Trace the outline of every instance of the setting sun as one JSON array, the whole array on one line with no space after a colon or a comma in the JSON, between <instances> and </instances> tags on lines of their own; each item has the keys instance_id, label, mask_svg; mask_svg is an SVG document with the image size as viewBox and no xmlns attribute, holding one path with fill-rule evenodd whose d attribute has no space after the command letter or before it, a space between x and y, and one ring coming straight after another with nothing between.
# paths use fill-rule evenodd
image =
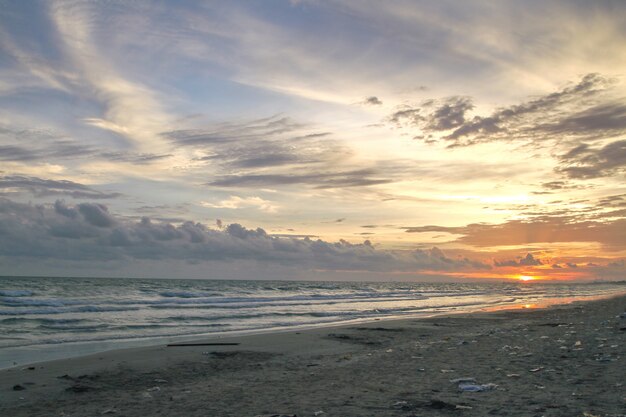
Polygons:
<instances>
[{"instance_id":1,"label":"setting sun","mask_svg":"<svg viewBox=\"0 0 626 417\"><path fill-rule=\"evenodd\" d=\"M525 275L521 275L517 278L521 281L525 281L524 282L535 280L536 278L532 276Z\"/></svg>"}]
</instances>

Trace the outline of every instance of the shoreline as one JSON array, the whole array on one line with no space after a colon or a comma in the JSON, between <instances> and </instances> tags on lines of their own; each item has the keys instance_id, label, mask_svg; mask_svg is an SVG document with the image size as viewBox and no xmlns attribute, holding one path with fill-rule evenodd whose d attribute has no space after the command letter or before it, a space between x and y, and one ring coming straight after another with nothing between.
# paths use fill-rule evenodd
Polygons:
<instances>
[{"instance_id":1,"label":"shoreline","mask_svg":"<svg viewBox=\"0 0 626 417\"><path fill-rule=\"evenodd\" d=\"M626 321L617 317L625 310L626 294L599 300L557 305L548 308L504 310L489 312L461 312L425 318L400 318L301 330L288 329L283 332L218 338L220 342L241 343L234 346L167 347L162 345L109 351L92 355L39 363L33 366L0 370L1 412L11 416L78 415L179 415L252 416L274 413L310 415L322 410L328 415L354 416L373 415L381 416L438 415L443 410L456 410L464 415L580 415L584 412L600 415L619 415L626 407L626 392L622 381L625 362L622 352L626 342ZM487 392L460 392L450 379L472 377L480 384L492 383L499 387ZM505 404L515 407L497 412Z\"/></svg>"},{"instance_id":2,"label":"shoreline","mask_svg":"<svg viewBox=\"0 0 626 417\"><path fill-rule=\"evenodd\" d=\"M532 304L502 302L491 306L483 306L462 311L457 311L458 307L451 308L455 311L414 313L404 316L394 316L359 318L345 321L266 328L186 335L114 339L66 342L55 344L46 344L19 346L0 349L0 354L7 352L19 355L4 361L0 361L0 372L9 369L20 367L44 364L48 362L60 360L68 360L120 350L148 348L174 343L217 340L252 336L277 334L296 331L300 332L327 328L331 329L339 327L370 323L417 319L425 319L435 317L445 317L449 315L486 313L491 312L527 309L547 309L562 305L567 305L579 302L588 302L622 296L626 295L626 291L619 293L578 297L547 298ZM47 356L43 359L34 361L27 359L20 361L20 355L28 357L33 355L24 355L23 351L35 352ZM103 350L102 345L106 346Z\"/></svg>"}]
</instances>

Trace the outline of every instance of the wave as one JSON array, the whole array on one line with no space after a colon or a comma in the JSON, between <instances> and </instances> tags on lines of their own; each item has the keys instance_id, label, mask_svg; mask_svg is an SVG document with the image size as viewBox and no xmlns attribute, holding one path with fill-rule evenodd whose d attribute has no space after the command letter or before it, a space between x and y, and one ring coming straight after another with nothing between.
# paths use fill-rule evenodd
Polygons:
<instances>
[{"instance_id":1,"label":"wave","mask_svg":"<svg viewBox=\"0 0 626 417\"><path fill-rule=\"evenodd\" d=\"M182 291L165 291L158 294L163 297L178 298L191 298L212 297L220 296L223 294L217 293L204 292Z\"/></svg>"},{"instance_id":2,"label":"wave","mask_svg":"<svg viewBox=\"0 0 626 417\"><path fill-rule=\"evenodd\" d=\"M138 307L133 307L97 306L90 305L86 306L83 306L67 308L31 309L0 310L0 316L11 316L34 315L65 314L63 313L90 312L103 312L126 311L135 311L141 309Z\"/></svg>"},{"instance_id":3,"label":"wave","mask_svg":"<svg viewBox=\"0 0 626 417\"><path fill-rule=\"evenodd\" d=\"M27 290L0 290L0 296L5 297L18 297L31 296L35 294L31 291Z\"/></svg>"},{"instance_id":4,"label":"wave","mask_svg":"<svg viewBox=\"0 0 626 417\"><path fill-rule=\"evenodd\" d=\"M0 320L0 324L26 324L30 323L39 324L70 324L84 322L84 319L59 319L37 318L13 317Z\"/></svg>"}]
</instances>

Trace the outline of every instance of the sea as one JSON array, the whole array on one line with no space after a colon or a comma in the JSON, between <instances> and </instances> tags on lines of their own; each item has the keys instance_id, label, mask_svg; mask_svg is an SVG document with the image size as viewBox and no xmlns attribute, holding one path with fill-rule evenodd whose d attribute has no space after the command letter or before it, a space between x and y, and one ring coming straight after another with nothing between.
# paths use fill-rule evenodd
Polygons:
<instances>
[{"instance_id":1,"label":"sea","mask_svg":"<svg viewBox=\"0 0 626 417\"><path fill-rule=\"evenodd\" d=\"M290 330L380 319L429 316L446 313L478 311L514 307L526 308L603 297L626 292L626 285L615 283L558 284L541 282L511 283L494 282L444 283L255 281L98 278L0 277L0 369L42 361L83 355L114 349L189 340L203 336L222 336Z\"/></svg>"}]
</instances>

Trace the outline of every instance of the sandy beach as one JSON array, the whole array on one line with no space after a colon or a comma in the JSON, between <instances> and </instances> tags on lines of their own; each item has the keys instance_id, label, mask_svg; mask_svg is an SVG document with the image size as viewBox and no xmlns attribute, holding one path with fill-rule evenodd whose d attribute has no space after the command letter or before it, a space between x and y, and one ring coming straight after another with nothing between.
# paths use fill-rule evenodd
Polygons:
<instances>
[{"instance_id":1,"label":"sandy beach","mask_svg":"<svg viewBox=\"0 0 626 417\"><path fill-rule=\"evenodd\" d=\"M114 351L88 356L0 370L0 416L266 416L279 415L316 416L432 416L449 415L472 416L626 416L625 357L626 319L620 317L626 306L626 295L610 299L556 306L545 309L525 309L454 315L424 319L377 321L368 324L322 328L313 330L196 341L204 343L233 343L220 346L159 346Z\"/></svg>"}]
</instances>

